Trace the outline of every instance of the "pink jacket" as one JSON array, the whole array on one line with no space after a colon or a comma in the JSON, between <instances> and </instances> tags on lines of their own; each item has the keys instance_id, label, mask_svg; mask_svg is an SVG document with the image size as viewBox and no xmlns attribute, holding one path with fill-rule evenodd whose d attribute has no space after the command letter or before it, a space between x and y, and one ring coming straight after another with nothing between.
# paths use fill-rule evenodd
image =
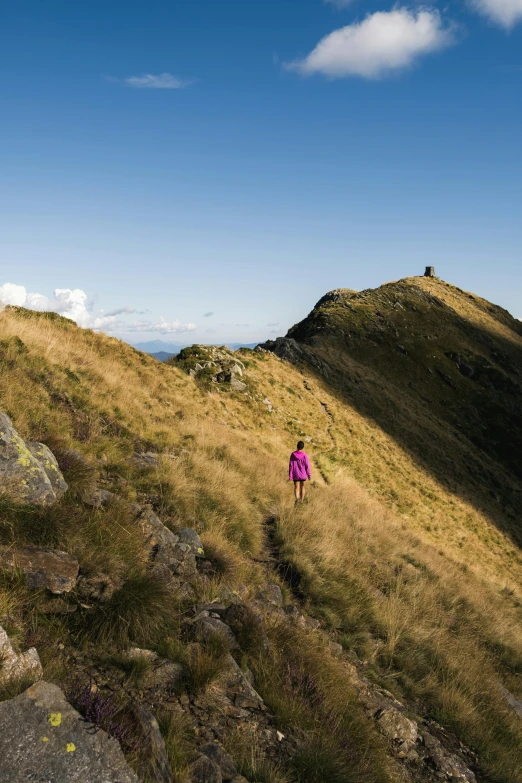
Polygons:
<instances>
[{"instance_id":1,"label":"pink jacket","mask_svg":"<svg viewBox=\"0 0 522 783\"><path fill-rule=\"evenodd\" d=\"M305 452L301 451L295 451L290 455L289 472L289 480L293 481L311 479L311 474L309 458Z\"/></svg>"}]
</instances>

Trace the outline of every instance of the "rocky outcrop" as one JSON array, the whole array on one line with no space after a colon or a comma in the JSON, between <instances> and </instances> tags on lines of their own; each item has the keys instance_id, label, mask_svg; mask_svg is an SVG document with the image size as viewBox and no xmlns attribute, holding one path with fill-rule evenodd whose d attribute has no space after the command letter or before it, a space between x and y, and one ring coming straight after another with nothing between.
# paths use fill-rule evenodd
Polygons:
<instances>
[{"instance_id":1,"label":"rocky outcrop","mask_svg":"<svg viewBox=\"0 0 522 783\"><path fill-rule=\"evenodd\" d=\"M240 379L245 371L245 365L234 353L222 347L202 346L195 345L180 352L176 360L182 363L186 368L190 377L197 378L203 377L211 383L227 386L234 391L243 392L247 390L247 384Z\"/></svg>"},{"instance_id":2,"label":"rocky outcrop","mask_svg":"<svg viewBox=\"0 0 522 783\"><path fill-rule=\"evenodd\" d=\"M18 569L27 575L28 584L31 589L47 588L52 593L59 594L70 591L75 587L78 576L79 568L78 560L66 553L45 548L28 547L22 548L0 546L0 569Z\"/></svg>"},{"instance_id":3,"label":"rocky outcrop","mask_svg":"<svg viewBox=\"0 0 522 783\"><path fill-rule=\"evenodd\" d=\"M175 533L165 526L150 507L140 508L136 507L137 519L143 533L146 545L150 552L150 558L153 563L153 570L160 576L175 577L179 580L189 580L195 577L197 570L197 560L204 557L204 550L200 539L196 531L185 527Z\"/></svg>"},{"instance_id":4,"label":"rocky outcrop","mask_svg":"<svg viewBox=\"0 0 522 783\"><path fill-rule=\"evenodd\" d=\"M118 743L99 728L95 731L66 700L63 693L57 686L44 682L39 682L14 699L0 703L0 751L2 779L11 783L26 783L30 780L75 783L138 783L138 778L128 765Z\"/></svg>"},{"instance_id":5,"label":"rocky outcrop","mask_svg":"<svg viewBox=\"0 0 522 783\"><path fill-rule=\"evenodd\" d=\"M17 654L14 650L5 630L0 625L0 687L7 685L14 682L22 682L26 685L41 678L43 673L38 654L35 648L31 648L23 653Z\"/></svg>"},{"instance_id":6,"label":"rocky outcrop","mask_svg":"<svg viewBox=\"0 0 522 783\"><path fill-rule=\"evenodd\" d=\"M45 506L55 502L66 492L67 486L52 452L43 444L25 442L14 428L10 419L4 412L0 412L0 493L19 504Z\"/></svg>"}]
</instances>

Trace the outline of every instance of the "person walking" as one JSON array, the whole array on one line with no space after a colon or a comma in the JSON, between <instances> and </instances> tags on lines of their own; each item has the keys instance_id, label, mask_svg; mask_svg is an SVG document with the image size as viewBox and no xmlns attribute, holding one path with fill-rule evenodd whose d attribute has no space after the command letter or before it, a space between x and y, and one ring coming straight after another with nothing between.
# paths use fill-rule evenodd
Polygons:
<instances>
[{"instance_id":1,"label":"person walking","mask_svg":"<svg viewBox=\"0 0 522 783\"><path fill-rule=\"evenodd\" d=\"M306 493L305 486L306 479L311 480L311 474L310 463L308 455L303 451L304 445L303 441L297 442L297 450L292 453L290 457L289 468L289 480L294 482L295 503L304 501Z\"/></svg>"}]
</instances>

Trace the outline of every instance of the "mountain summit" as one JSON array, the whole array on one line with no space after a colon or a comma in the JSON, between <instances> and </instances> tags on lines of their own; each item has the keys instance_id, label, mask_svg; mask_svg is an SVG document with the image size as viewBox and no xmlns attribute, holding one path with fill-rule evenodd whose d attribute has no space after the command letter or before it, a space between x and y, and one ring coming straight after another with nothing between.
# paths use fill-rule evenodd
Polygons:
<instances>
[{"instance_id":1,"label":"mountain summit","mask_svg":"<svg viewBox=\"0 0 522 783\"><path fill-rule=\"evenodd\" d=\"M309 367L324 380L328 388L384 430L440 483L487 511L521 544L522 538L519 514L522 486L522 323L500 307L434 277L412 277L360 292L340 288L324 295L305 319L291 328L286 337L264 345L281 357Z\"/></svg>"}]
</instances>

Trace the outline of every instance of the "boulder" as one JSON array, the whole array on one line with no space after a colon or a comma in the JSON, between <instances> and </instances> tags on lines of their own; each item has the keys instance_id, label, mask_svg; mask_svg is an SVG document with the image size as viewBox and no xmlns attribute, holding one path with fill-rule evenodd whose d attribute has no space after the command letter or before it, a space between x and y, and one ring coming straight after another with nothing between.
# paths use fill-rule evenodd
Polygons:
<instances>
[{"instance_id":1,"label":"boulder","mask_svg":"<svg viewBox=\"0 0 522 783\"><path fill-rule=\"evenodd\" d=\"M213 639L221 639L230 650L239 650L239 646L235 637L229 626L217 618L209 616L208 612L203 611L196 619L194 623L194 633L196 641L207 642Z\"/></svg>"},{"instance_id":2,"label":"boulder","mask_svg":"<svg viewBox=\"0 0 522 783\"><path fill-rule=\"evenodd\" d=\"M245 391L247 387L245 383L237 379L235 375L232 375L230 379L230 387L235 391L241 392Z\"/></svg>"},{"instance_id":3,"label":"boulder","mask_svg":"<svg viewBox=\"0 0 522 783\"><path fill-rule=\"evenodd\" d=\"M224 669L215 682L214 687L227 694L228 697L234 700L235 707L240 710L253 710L266 711L266 707L263 700L250 681L248 673L243 672L231 654L226 654L224 661Z\"/></svg>"},{"instance_id":4,"label":"boulder","mask_svg":"<svg viewBox=\"0 0 522 783\"><path fill-rule=\"evenodd\" d=\"M137 518L145 538L146 545L150 550L150 558L156 566L165 566L157 571L163 575L168 574L185 579L192 579L197 573L196 558L204 558L204 551L197 532L187 528L182 528L178 533L174 533L164 525L150 507L139 510Z\"/></svg>"},{"instance_id":5,"label":"boulder","mask_svg":"<svg viewBox=\"0 0 522 783\"><path fill-rule=\"evenodd\" d=\"M212 760L203 754L189 767L188 778L189 783L222 783L223 779L219 766Z\"/></svg>"},{"instance_id":6,"label":"boulder","mask_svg":"<svg viewBox=\"0 0 522 783\"><path fill-rule=\"evenodd\" d=\"M0 703L0 753L3 780L10 783L26 783L31 780L47 783L138 783L138 778L128 765L118 743L103 731L93 729L66 700L63 693L57 686L44 682L39 682L14 699Z\"/></svg>"},{"instance_id":7,"label":"boulder","mask_svg":"<svg viewBox=\"0 0 522 783\"><path fill-rule=\"evenodd\" d=\"M145 740L147 747L147 780L151 783L172 783L173 778L167 753L166 746L157 721L153 714L148 711L137 702L134 702L132 709Z\"/></svg>"},{"instance_id":8,"label":"boulder","mask_svg":"<svg viewBox=\"0 0 522 783\"><path fill-rule=\"evenodd\" d=\"M72 590L76 585L79 569L78 561L67 553L45 548L28 547L24 548L15 548L7 546L0 546L0 568L11 569L20 569L28 578L28 584L31 589L46 588L57 595Z\"/></svg>"},{"instance_id":9,"label":"boulder","mask_svg":"<svg viewBox=\"0 0 522 783\"><path fill-rule=\"evenodd\" d=\"M198 558L204 558L205 555L203 546L199 536L195 530L187 528L181 528L178 532L179 542L183 545L189 547L190 551Z\"/></svg>"},{"instance_id":10,"label":"boulder","mask_svg":"<svg viewBox=\"0 0 522 783\"><path fill-rule=\"evenodd\" d=\"M64 479L55 456L49 448L44 444L36 442L27 442L27 446L32 455L35 457L43 468L48 477L57 500L60 499L68 489L68 486Z\"/></svg>"},{"instance_id":11,"label":"boulder","mask_svg":"<svg viewBox=\"0 0 522 783\"><path fill-rule=\"evenodd\" d=\"M399 756L407 756L414 747L416 743L418 735L418 728L415 722L407 718L405 714L395 707L389 706L378 713L377 718L377 724L380 730L392 743Z\"/></svg>"},{"instance_id":12,"label":"boulder","mask_svg":"<svg viewBox=\"0 0 522 783\"><path fill-rule=\"evenodd\" d=\"M0 411L0 493L21 504L45 506L56 502L57 498L50 479L41 463L33 454L27 445L14 428L8 416Z\"/></svg>"},{"instance_id":13,"label":"boulder","mask_svg":"<svg viewBox=\"0 0 522 783\"><path fill-rule=\"evenodd\" d=\"M200 752L208 758L215 762L219 768L222 776L223 783L228 783L234 779L238 774L233 759L221 746L214 742L210 742L199 748Z\"/></svg>"},{"instance_id":14,"label":"boulder","mask_svg":"<svg viewBox=\"0 0 522 783\"><path fill-rule=\"evenodd\" d=\"M13 682L23 682L27 685L31 681L35 681L41 678L43 673L38 654L35 648L31 648L25 652L20 654L15 653L5 630L0 625L0 687L7 685Z\"/></svg>"}]
</instances>

